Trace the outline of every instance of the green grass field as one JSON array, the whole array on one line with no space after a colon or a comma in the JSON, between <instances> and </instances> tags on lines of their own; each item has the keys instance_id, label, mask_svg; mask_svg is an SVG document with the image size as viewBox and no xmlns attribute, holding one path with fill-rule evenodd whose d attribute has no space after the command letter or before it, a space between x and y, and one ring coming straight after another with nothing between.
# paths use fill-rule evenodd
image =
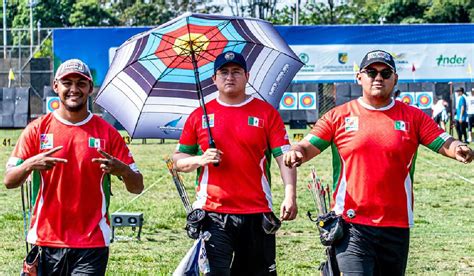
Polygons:
<instances>
[{"instance_id":1,"label":"green grass field","mask_svg":"<svg viewBox=\"0 0 474 276\"><path fill-rule=\"evenodd\" d=\"M416 164L415 183L415 226L411 232L411 240L407 274L412 275L474 275L474 174L473 165L464 165L436 154L421 146ZM108 270L108 275L170 275L193 242L187 237L183 228L185 221L185 212L163 160L164 156L171 154L175 146L175 142L171 140L162 145L155 140L149 140L147 144L141 144L141 140L135 140L130 146L136 161L145 179L145 192L138 198L126 192L121 182L114 178L113 183L113 195L110 211L143 212L145 221L141 242L131 238L135 233L129 228L121 228L115 233L123 238L112 244ZM331 180L331 151L327 151L299 169L298 201L299 213L295 221L285 223L277 234L277 267L280 275L318 275L317 267L323 259L323 246L319 244L317 230L307 218L306 211L315 209L306 186L309 170L313 165L326 183ZM20 189L8 190L3 187L0 191L0 245L0 275L18 275L25 252L21 204ZM0 130L0 174L2 178L6 161L20 132L16 130ZM274 205L279 206L282 200L283 190L277 167L274 162L272 170ZM194 174L185 174L185 182L192 196Z\"/></svg>"}]
</instances>

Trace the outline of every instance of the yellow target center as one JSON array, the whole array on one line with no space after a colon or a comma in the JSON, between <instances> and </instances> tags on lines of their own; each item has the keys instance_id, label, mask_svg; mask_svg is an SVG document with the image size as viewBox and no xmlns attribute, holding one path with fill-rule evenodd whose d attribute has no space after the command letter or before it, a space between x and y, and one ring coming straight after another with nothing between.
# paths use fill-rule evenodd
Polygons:
<instances>
[{"instance_id":1,"label":"yellow target center","mask_svg":"<svg viewBox=\"0 0 474 276\"><path fill-rule=\"evenodd\" d=\"M196 33L191 33L178 37L175 41L173 46L173 50L179 55L183 56L187 56L191 55L191 48L198 55L201 51L205 51L210 43L208 38L204 34Z\"/></svg>"}]
</instances>

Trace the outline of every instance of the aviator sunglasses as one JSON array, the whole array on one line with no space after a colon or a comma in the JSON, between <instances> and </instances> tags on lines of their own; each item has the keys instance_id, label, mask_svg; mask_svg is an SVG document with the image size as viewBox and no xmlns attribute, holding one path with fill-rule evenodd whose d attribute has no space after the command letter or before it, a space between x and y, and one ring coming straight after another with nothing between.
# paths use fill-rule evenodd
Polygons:
<instances>
[{"instance_id":1,"label":"aviator sunglasses","mask_svg":"<svg viewBox=\"0 0 474 276\"><path fill-rule=\"evenodd\" d=\"M369 78L375 79L378 74L379 73L380 73L383 79L388 79L392 76L393 72L391 69L384 69L380 71L378 71L374 69L366 69L361 71L362 73L366 73Z\"/></svg>"}]
</instances>

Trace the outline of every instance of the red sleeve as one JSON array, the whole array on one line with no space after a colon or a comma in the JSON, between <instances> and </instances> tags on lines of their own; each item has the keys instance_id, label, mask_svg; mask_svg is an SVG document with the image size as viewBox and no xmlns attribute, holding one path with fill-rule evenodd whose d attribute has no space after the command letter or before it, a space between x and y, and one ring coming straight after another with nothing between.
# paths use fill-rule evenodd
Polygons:
<instances>
[{"instance_id":1,"label":"red sleeve","mask_svg":"<svg viewBox=\"0 0 474 276\"><path fill-rule=\"evenodd\" d=\"M309 135L304 138L309 141L312 145L316 147L321 151L328 147L333 139L335 134L335 128L334 124L336 123L335 109L332 109L321 117L316 123L311 130Z\"/></svg>"},{"instance_id":2,"label":"red sleeve","mask_svg":"<svg viewBox=\"0 0 474 276\"><path fill-rule=\"evenodd\" d=\"M185 122L182 133L180 137L178 146L177 151L193 155L197 154L198 150L198 139L196 130L197 126L195 125L201 120L198 120L198 112L192 112Z\"/></svg>"},{"instance_id":3,"label":"red sleeve","mask_svg":"<svg viewBox=\"0 0 474 276\"><path fill-rule=\"evenodd\" d=\"M418 118L416 121L418 124L418 131L419 139L420 143L426 146L430 145L430 144L442 134L446 132L440 128L439 127L434 120L427 115L422 111L418 109L416 109L417 114Z\"/></svg>"},{"instance_id":4,"label":"red sleeve","mask_svg":"<svg viewBox=\"0 0 474 276\"><path fill-rule=\"evenodd\" d=\"M39 144L38 125L33 122L26 127L21 134L7 163L7 167L10 167L20 165L24 161L29 158L38 154L39 152Z\"/></svg>"},{"instance_id":5,"label":"red sleeve","mask_svg":"<svg viewBox=\"0 0 474 276\"><path fill-rule=\"evenodd\" d=\"M288 151L290 147L290 144L287 132L282 119L276 109L271 106L269 110L270 115L268 116L268 120L269 124L267 130L267 134L269 138L269 143L273 156L277 157L284 153Z\"/></svg>"}]
</instances>

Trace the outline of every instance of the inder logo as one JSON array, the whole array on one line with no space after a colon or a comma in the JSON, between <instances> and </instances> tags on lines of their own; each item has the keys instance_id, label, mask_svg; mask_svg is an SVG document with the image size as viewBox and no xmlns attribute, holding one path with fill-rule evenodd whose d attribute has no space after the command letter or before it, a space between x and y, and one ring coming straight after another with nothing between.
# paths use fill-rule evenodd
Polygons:
<instances>
[{"instance_id":1,"label":"inder logo","mask_svg":"<svg viewBox=\"0 0 474 276\"><path fill-rule=\"evenodd\" d=\"M456 54L453 56L444 56L441 54L437 59L436 57L437 66L450 67L461 67L465 66L467 57L465 57L457 56Z\"/></svg>"}]
</instances>

